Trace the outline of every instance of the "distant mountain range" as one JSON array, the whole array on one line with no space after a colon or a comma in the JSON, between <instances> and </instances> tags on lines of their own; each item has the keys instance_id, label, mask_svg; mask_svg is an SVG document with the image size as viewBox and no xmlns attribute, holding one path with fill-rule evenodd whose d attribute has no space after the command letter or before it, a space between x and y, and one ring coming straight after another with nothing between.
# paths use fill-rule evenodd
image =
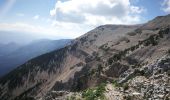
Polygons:
<instances>
[{"instance_id":1,"label":"distant mountain range","mask_svg":"<svg viewBox=\"0 0 170 100\"><path fill-rule=\"evenodd\" d=\"M34 58L19 66L0 79L0 99L3 100L170 100L170 79L169 81L170 73L170 15L165 16L160 16L142 25L102 25L71 41L71 43L63 48L61 48ZM13 55L17 56L30 55L26 53L33 52L32 48L39 48L40 51L44 49L36 45L34 46L30 46L25 49L20 49L21 51L9 55L13 57ZM7 63L14 61L16 61L19 59L13 59Z\"/></svg>"},{"instance_id":2,"label":"distant mountain range","mask_svg":"<svg viewBox=\"0 0 170 100\"><path fill-rule=\"evenodd\" d=\"M2 56L10 53L14 51L20 47L21 46L13 42L6 44L0 44L0 57L2 57Z\"/></svg>"},{"instance_id":3,"label":"distant mountain range","mask_svg":"<svg viewBox=\"0 0 170 100\"><path fill-rule=\"evenodd\" d=\"M25 45L20 45L16 43L0 44L0 76L1 76L15 68L20 65L24 63L28 60L35 57L52 51L63 47L67 45L71 40L69 39L54 40L40 39L42 40L37 40Z\"/></svg>"},{"instance_id":4,"label":"distant mountain range","mask_svg":"<svg viewBox=\"0 0 170 100\"><path fill-rule=\"evenodd\" d=\"M0 31L0 43L3 44L7 44L12 43L12 42L20 45L24 45L29 43L35 40L42 39L41 37L43 36L37 36L36 34L30 33L18 32L12 31L14 32L8 31Z\"/></svg>"}]
</instances>

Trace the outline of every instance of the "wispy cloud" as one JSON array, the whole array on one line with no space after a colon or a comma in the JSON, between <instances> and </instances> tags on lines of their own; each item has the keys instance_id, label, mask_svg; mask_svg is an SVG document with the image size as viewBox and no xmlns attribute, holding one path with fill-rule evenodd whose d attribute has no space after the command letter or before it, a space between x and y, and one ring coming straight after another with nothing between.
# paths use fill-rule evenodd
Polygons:
<instances>
[{"instance_id":1,"label":"wispy cloud","mask_svg":"<svg viewBox=\"0 0 170 100\"><path fill-rule=\"evenodd\" d=\"M23 32L38 33L54 33L54 31L49 29L44 28L44 27L32 25L25 23L1 23L0 26L0 30L3 31L18 31Z\"/></svg>"},{"instance_id":2,"label":"wispy cloud","mask_svg":"<svg viewBox=\"0 0 170 100\"><path fill-rule=\"evenodd\" d=\"M163 6L162 10L167 13L170 13L170 0L164 0L162 4L162 8Z\"/></svg>"},{"instance_id":3,"label":"wispy cloud","mask_svg":"<svg viewBox=\"0 0 170 100\"><path fill-rule=\"evenodd\" d=\"M39 19L39 15L36 15L32 18L36 20Z\"/></svg>"},{"instance_id":4,"label":"wispy cloud","mask_svg":"<svg viewBox=\"0 0 170 100\"><path fill-rule=\"evenodd\" d=\"M15 32L19 32L34 33L36 35L45 36L45 38L54 38L54 40L57 36L57 38L60 37L75 38L81 35L82 34L82 30L78 29L77 27L76 31L77 29L76 33L75 30L73 33L73 29L71 29L68 27L67 26L63 27L64 26L60 27L60 26L56 28L56 27L51 26L47 27L48 26L42 26L34 25L26 23L0 23L0 31L6 31Z\"/></svg>"}]
</instances>

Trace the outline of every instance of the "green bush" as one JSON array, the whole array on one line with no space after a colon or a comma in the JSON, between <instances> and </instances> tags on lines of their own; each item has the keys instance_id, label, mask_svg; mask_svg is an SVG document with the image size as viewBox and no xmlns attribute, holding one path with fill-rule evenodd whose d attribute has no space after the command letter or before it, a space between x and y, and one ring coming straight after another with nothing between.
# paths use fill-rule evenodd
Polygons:
<instances>
[{"instance_id":1,"label":"green bush","mask_svg":"<svg viewBox=\"0 0 170 100\"><path fill-rule=\"evenodd\" d=\"M76 97L74 96L70 96L65 99L67 100L76 100Z\"/></svg>"},{"instance_id":2,"label":"green bush","mask_svg":"<svg viewBox=\"0 0 170 100\"><path fill-rule=\"evenodd\" d=\"M122 85L117 82L118 81L113 80L112 83L113 87L120 87Z\"/></svg>"},{"instance_id":3,"label":"green bush","mask_svg":"<svg viewBox=\"0 0 170 100\"><path fill-rule=\"evenodd\" d=\"M86 100L96 100L100 99L101 100L105 99L105 97L103 93L104 93L106 84L103 83L97 87L85 90L84 92L83 90L82 97Z\"/></svg>"}]
</instances>

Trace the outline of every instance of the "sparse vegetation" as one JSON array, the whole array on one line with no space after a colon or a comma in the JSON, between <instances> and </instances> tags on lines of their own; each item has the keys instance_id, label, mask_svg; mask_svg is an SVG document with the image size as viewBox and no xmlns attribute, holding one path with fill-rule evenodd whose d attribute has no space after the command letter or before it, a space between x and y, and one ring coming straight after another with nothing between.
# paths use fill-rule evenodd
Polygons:
<instances>
[{"instance_id":1,"label":"sparse vegetation","mask_svg":"<svg viewBox=\"0 0 170 100\"><path fill-rule=\"evenodd\" d=\"M95 34L94 37L97 38L99 36Z\"/></svg>"},{"instance_id":2,"label":"sparse vegetation","mask_svg":"<svg viewBox=\"0 0 170 100\"><path fill-rule=\"evenodd\" d=\"M161 37L156 34L155 34L153 35L152 35L147 39L141 42L141 44L142 42L144 46L149 46L151 43L153 47L154 46L158 45L158 39Z\"/></svg>"},{"instance_id":3,"label":"sparse vegetation","mask_svg":"<svg viewBox=\"0 0 170 100\"><path fill-rule=\"evenodd\" d=\"M126 34L130 36L135 36L136 34L136 32L130 32L128 33Z\"/></svg>"},{"instance_id":4,"label":"sparse vegetation","mask_svg":"<svg viewBox=\"0 0 170 100\"><path fill-rule=\"evenodd\" d=\"M131 42L130 41L129 38L126 42L127 43Z\"/></svg>"},{"instance_id":5,"label":"sparse vegetation","mask_svg":"<svg viewBox=\"0 0 170 100\"><path fill-rule=\"evenodd\" d=\"M119 40L119 42L121 42L125 41L127 43L131 41L126 37L124 36L125 37L121 37Z\"/></svg>"},{"instance_id":6,"label":"sparse vegetation","mask_svg":"<svg viewBox=\"0 0 170 100\"><path fill-rule=\"evenodd\" d=\"M141 34L142 32L142 30L140 29L136 29L135 32Z\"/></svg>"},{"instance_id":7,"label":"sparse vegetation","mask_svg":"<svg viewBox=\"0 0 170 100\"><path fill-rule=\"evenodd\" d=\"M99 64L97 68L98 73L100 74L102 72L103 68L101 64Z\"/></svg>"},{"instance_id":8,"label":"sparse vegetation","mask_svg":"<svg viewBox=\"0 0 170 100\"><path fill-rule=\"evenodd\" d=\"M139 48L141 44L142 45L147 46L151 45L154 46L158 45L158 42L159 38L163 38L163 34L168 34L169 32L169 28L163 30L159 30L161 31L157 34L154 34L152 35L148 38L142 41L139 41L137 45L131 47L124 50L125 51L120 51L120 52L114 55L110 58L108 60L108 64L110 65L114 62L116 62L120 60L124 57L126 56L126 55L129 51L133 51ZM142 32L140 30L136 30L138 34L139 33Z\"/></svg>"},{"instance_id":9,"label":"sparse vegetation","mask_svg":"<svg viewBox=\"0 0 170 100\"><path fill-rule=\"evenodd\" d=\"M126 100L132 100L134 99L130 96L127 96L123 98Z\"/></svg>"},{"instance_id":10,"label":"sparse vegetation","mask_svg":"<svg viewBox=\"0 0 170 100\"><path fill-rule=\"evenodd\" d=\"M97 56L96 57L96 61L101 61L101 58Z\"/></svg>"},{"instance_id":11,"label":"sparse vegetation","mask_svg":"<svg viewBox=\"0 0 170 100\"><path fill-rule=\"evenodd\" d=\"M126 56L126 55L129 51L133 51L139 47L140 46L137 45L133 46L130 48L123 50L125 51L120 51L120 52L114 55L110 58L109 58L108 63L110 66L113 62L113 61L117 62L118 61L122 59L122 58Z\"/></svg>"},{"instance_id":12,"label":"sparse vegetation","mask_svg":"<svg viewBox=\"0 0 170 100\"><path fill-rule=\"evenodd\" d=\"M120 87L122 85L120 84L115 80L113 80L112 83L113 87Z\"/></svg>"},{"instance_id":13,"label":"sparse vegetation","mask_svg":"<svg viewBox=\"0 0 170 100\"><path fill-rule=\"evenodd\" d=\"M165 28L167 29L163 29L158 32L160 33L158 33L160 38L164 38L163 37L164 34L168 34L170 30L169 28Z\"/></svg>"},{"instance_id":14,"label":"sparse vegetation","mask_svg":"<svg viewBox=\"0 0 170 100\"><path fill-rule=\"evenodd\" d=\"M122 86L124 90L125 91L129 89L129 85L126 83L122 85Z\"/></svg>"},{"instance_id":15,"label":"sparse vegetation","mask_svg":"<svg viewBox=\"0 0 170 100\"><path fill-rule=\"evenodd\" d=\"M105 44L104 44L101 46L99 48L105 51L107 51L111 48L107 46L109 44L107 43Z\"/></svg>"},{"instance_id":16,"label":"sparse vegetation","mask_svg":"<svg viewBox=\"0 0 170 100\"><path fill-rule=\"evenodd\" d=\"M65 99L67 100L76 100L75 96L70 96Z\"/></svg>"},{"instance_id":17,"label":"sparse vegetation","mask_svg":"<svg viewBox=\"0 0 170 100\"><path fill-rule=\"evenodd\" d=\"M85 90L84 92L83 90L82 97L86 100L100 100L98 99L103 100L105 99L105 98L104 94L102 93L104 93L106 84L104 83L101 84L97 87Z\"/></svg>"},{"instance_id":18,"label":"sparse vegetation","mask_svg":"<svg viewBox=\"0 0 170 100\"><path fill-rule=\"evenodd\" d=\"M22 98L16 98L13 100L36 100L32 97L24 97Z\"/></svg>"},{"instance_id":19,"label":"sparse vegetation","mask_svg":"<svg viewBox=\"0 0 170 100\"><path fill-rule=\"evenodd\" d=\"M170 48L168 51L168 54L170 54Z\"/></svg>"}]
</instances>

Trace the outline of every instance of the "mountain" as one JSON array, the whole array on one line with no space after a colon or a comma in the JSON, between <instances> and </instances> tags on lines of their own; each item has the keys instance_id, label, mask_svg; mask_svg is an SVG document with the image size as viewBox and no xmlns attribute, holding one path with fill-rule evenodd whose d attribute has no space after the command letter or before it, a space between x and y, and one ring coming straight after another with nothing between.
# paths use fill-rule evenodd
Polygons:
<instances>
[{"instance_id":1,"label":"mountain","mask_svg":"<svg viewBox=\"0 0 170 100\"><path fill-rule=\"evenodd\" d=\"M145 24L141 25L106 25L100 26L88 32L82 36L72 41L71 44L63 48L53 51L32 59L22 65L18 67L14 70L0 79L0 99L5 100L23 100L27 99L32 100L50 100L54 99L61 100L100 100L104 99L109 100L143 100L147 99L156 100L169 100L170 94L170 84L169 80L170 64L170 24L168 21L170 17L169 15L161 17L160 25L155 25L160 18L158 17L151 21Z\"/></svg>"},{"instance_id":2,"label":"mountain","mask_svg":"<svg viewBox=\"0 0 170 100\"><path fill-rule=\"evenodd\" d=\"M0 57L4 55L8 54L14 51L20 47L21 46L13 42L10 43L6 44L0 44Z\"/></svg>"},{"instance_id":3,"label":"mountain","mask_svg":"<svg viewBox=\"0 0 170 100\"><path fill-rule=\"evenodd\" d=\"M169 20L170 15L170 14L166 16L159 16L145 24L140 28L147 29L155 29L166 26L169 26L169 23L167 22L170 22L170 18Z\"/></svg>"},{"instance_id":4,"label":"mountain","mask_svg":"<svg viewBox=\"0 0 170 100\"><path fill-rule=\"evenodd\" d=\"M5 44L7 44L13 42L17 44L21 45L25 44L23 45L30 43L32 41L37 40L43 38L32 33L17 32L13 31L14 32L6 31L0 31L0 43Z\"/></svg>"},{"instance_id":5,"label":"mountain","mask_svg":"<svg viewBox=\"0 0 170 100\"><path fill-rule=\"evenodd\" d=\"M71 40L69 39L54 40L40 39L42 40L37 40L30 43L29 44L20 46L15 43L11 43L4 45L1 46L0 53L1 54L0 59L0 76L4 75L5 74L18 66L35 57L49 52L63 47L68 44Z\"/></svg>"}]
</instances>

